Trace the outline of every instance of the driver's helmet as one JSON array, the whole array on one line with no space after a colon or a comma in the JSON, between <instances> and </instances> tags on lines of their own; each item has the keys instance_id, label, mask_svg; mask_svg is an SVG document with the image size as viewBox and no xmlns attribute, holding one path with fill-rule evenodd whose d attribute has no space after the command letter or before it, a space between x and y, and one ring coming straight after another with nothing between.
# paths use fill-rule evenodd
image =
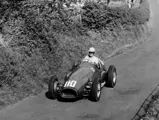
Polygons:
<instances>
[{"instance_id":1,"label":"driver's helmet","mask_svg":"<svg viewBox=\"0 0 159 120\"><path fill-rule=\"evenodd\" d=\"M89 57L90 57L94 56L95 52L95 48L94 47L90 47L88 51L89 55L88 53Z\"/></svg>"}]
</instances>

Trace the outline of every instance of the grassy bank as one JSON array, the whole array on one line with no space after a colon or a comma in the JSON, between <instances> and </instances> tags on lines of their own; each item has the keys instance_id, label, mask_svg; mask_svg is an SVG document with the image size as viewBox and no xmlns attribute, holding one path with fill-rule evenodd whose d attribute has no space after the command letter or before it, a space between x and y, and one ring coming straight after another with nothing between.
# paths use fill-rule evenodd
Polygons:
<instances>
[{"instance_id":1,"label":"grassy bank","mask_svg":"<svg viewBox=\"0 0 159 120\"><path fill-rule=\"evenodd\" d=\"M13 103L30 95L36 95L46 89L46 85L50 76L56 74L61 81L64 76L71 67L74 62L80 60L83 56L87 54L87 51L90 46L94 46L97 50L97 56L104 60L115 51L120 50L126 46L132 46L137 45L146 40L150 32L147 24L150 14L147 0L144 0L139 8L129 9L125 6L118 8L110 8L104 5L98 4L88 1L82 9L82 13L78 13L74 10L66 10L60 5L64 3L56 3L49 1L36 1L36 0L12 2L8 0L4 0L0 5L4 6L0 8L0 16L1 22L0 27L1 32L0 43L1 43L0 50L0 74L0 90L1 88L0 97L0 105L3 106ZM82 20L72 18L78 17L75 15L81 15Z\"/></svg>"},{"instance_id":2,"label":"grassy bank","mask_svg":"<svg viewBox=\"0 0 159 120\"><path fill-rule=\"evenodd\" d=\"M157 120L159 117L159 85L156 86L156 87L149 95L144 101L136 114L132 120Z\"/></svg>"}]
</instances>

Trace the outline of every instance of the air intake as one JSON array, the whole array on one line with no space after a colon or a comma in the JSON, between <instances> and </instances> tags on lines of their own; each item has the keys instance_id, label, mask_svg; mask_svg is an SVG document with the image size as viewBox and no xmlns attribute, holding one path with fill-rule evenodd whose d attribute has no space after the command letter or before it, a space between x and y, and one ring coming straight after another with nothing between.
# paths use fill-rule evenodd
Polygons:
<instances>
[{"instance_id":1,"label":"air intake","mask_svg":"<svg viewBox=\"0 0 159 120\"><path fill-rule=\"evenodd\" d=\"M76 98L78 94L76 90L74 89L69 89L71 88L67 89L69 88L64 88L61 92L61 97L64 98L72 98L70 99L75 98Z\"/></svg>"}]
</instances>

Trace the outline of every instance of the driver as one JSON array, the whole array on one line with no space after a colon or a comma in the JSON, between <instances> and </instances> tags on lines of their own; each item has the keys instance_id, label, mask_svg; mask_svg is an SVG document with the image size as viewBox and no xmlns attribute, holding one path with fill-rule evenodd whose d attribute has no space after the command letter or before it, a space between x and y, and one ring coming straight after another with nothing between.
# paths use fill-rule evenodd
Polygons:
<instances>
[{"instance_id":1,"label":"driver","mask_svg":"<svg viewBox=\"0 0 159 120\"><path fill-rule=\"evenodd\" d=\"M97 67L100 69L103 65L104 67L104 62L95 56L95 48L94 47L90 47L88 51L88 55L84 57L82 61L90 62L91 63L97 65Z\"/></svg>"}]
</instances>

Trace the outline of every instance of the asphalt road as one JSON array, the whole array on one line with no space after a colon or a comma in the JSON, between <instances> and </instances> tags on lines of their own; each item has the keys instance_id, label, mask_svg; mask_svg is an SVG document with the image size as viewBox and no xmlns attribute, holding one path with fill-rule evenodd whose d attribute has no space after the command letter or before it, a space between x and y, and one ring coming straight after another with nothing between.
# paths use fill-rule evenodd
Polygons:
<instances>
[{"instance_id":1,"label":"asphalt road","mask_svg":"<svg viewBox=\"0 0 159 120\"><path fill-rule=\"evenodd\" d=\"M36 97L31 97L16 104L8 107L0 111L0 120L130 120L135 114L139 108L143 101L149 94L159 83L159 24L159 2L155 0L151 0L151 5L153 16L153 21L152 19L153 27L153 34L149 41L143 44L135 49L117 57L115 57L107 62L107 65L114 64L118 71L118 83L114 89L104 88L102 92L102 96L100 101L98 103L92 102L88 100L81 100L74 102L60 102L56 100L50 100L46 98L44 93Z\"/></svg>"}]
</instances>

